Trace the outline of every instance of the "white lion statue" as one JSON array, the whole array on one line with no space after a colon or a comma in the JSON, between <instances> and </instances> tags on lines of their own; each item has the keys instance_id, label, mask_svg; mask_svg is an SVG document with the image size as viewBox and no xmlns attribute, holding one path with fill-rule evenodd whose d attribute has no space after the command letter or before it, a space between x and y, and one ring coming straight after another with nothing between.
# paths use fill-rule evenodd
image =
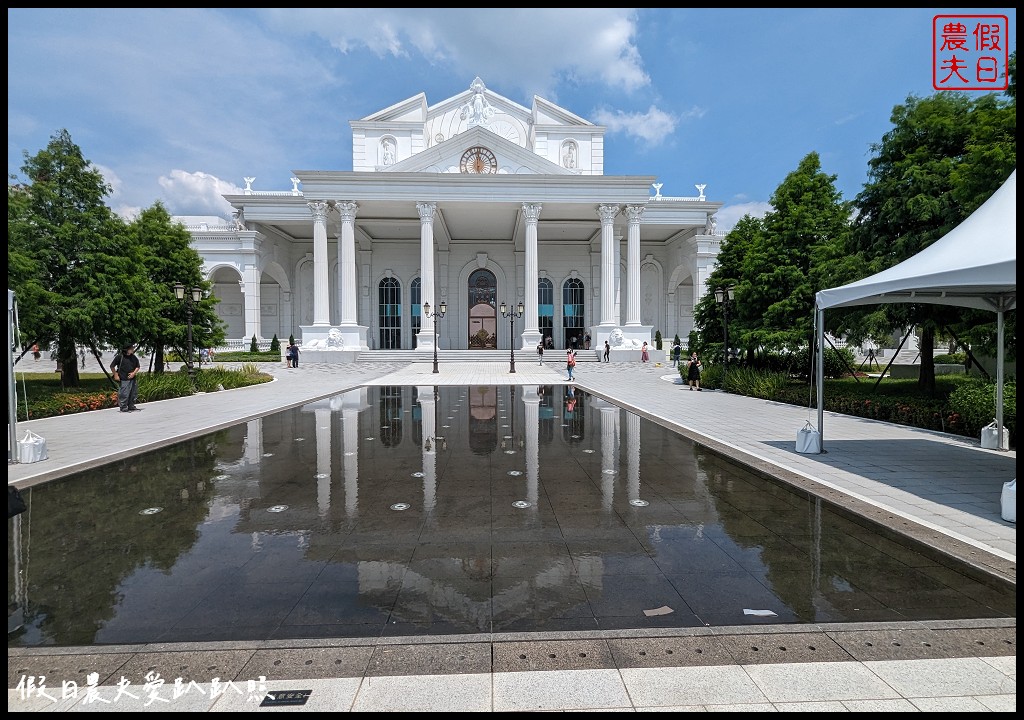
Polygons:
<instances>
[{"instance_id":1,"label":"white lion statue","mask_svg":"<svg viewBox=\"0 0 1024 720\"><path fill-rule=\"evenodd\" d=\"M621 350L641 349L641 343L637 340L625 338L622 329L617 327L611 331L609 338L609 344L611 348Z\"/></svg>"},{"instance_id":2,"label":"white lion statue","mask_svg":"<svg viewBox=\"0 0 1024 720\"><path fill-rule=\"evenodd\" d=\"M344 349L344 342L342 332L337 328L330 328L327 339L318 339L310 341L304 348L308 350L340 350Z\"/></svg>"}]
</instances>

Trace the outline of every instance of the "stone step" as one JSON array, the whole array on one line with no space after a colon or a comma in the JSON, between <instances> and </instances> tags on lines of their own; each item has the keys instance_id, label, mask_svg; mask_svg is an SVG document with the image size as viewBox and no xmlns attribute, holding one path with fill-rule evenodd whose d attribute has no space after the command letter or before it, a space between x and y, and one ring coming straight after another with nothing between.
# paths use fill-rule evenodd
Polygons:
<instances>
[{"instance_id":1,"label":"stone step","mask_svg":"<svg viewBox=\"0 0 1024 720\"><path fill-rule=\"evenodd\" d=\"M510 360L509 350L452 350L438 349L437 354L439 362L501 362ZM416 350L371 350L359 353L357 360L391 361L396 362L433 362L433 352ZM537 357L535 349L522 349L514 351L515 362L537 362ZM582 350L577 352L577 363L600 362L600 358L595 350ZM560 350L547 350L544 356L546 364L561 364L564 360L565 352Z\"/></svg>"}]
</instances>

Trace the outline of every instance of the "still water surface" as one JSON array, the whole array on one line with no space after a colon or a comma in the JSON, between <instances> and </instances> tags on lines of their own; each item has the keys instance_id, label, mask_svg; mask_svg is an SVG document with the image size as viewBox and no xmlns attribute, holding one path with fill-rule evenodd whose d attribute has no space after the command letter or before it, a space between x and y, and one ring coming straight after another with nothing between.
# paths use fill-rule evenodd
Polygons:
<instances>
[{"instance_id":1,"label":"still water surface","mask_svg":"<svg viewBox=\"0 0 1024 720\"><path fill-rule=\"evenodd\" d=\"M1015 587L973 577L968 569L721 458L684 437L581 391L562 386L400 387L362 388L27 490L29 510L8 523L9 646L362 637L521 631L562 631L764 624L1015 617Z\"/></svg>"}]
</instances>

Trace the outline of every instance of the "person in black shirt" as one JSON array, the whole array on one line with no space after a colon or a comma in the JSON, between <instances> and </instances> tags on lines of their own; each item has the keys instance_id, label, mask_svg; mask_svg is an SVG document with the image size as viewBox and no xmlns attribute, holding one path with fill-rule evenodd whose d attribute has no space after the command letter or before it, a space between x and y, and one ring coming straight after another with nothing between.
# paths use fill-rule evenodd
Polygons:
<instances>
[{"instance_id":1,"label":"person in black shirt","mask_svg":"<svg viewBox=\"0 0 1024 720\"><path fill-rule=\"evenodd\" d=\"M136 406L138 395L137 375L140 369L140 363L134 352L135 346L130 344L123 347L122 352L116 355L110 367L113 372L114 379L119 382L118 399L121 412L131 412L139 410Z\"/></svg>"}]
</instances>

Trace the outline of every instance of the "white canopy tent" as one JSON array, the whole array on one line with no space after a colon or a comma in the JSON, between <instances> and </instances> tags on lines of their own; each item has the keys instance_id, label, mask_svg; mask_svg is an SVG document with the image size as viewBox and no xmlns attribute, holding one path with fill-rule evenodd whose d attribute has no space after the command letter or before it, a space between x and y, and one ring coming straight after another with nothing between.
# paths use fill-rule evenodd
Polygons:
<instances>
[{"instance_id":1,"label":"white canopy tent","mask_svg":"<svg viewBox=\"0 0 1024 720\"><path fill-rule=\"evenodd\" d=\"M888 303L929 303L992 310L997 313L997 390L995 414L1000 448L1003 436L1004 312L1016 309L1016 169L1001 187L980 207L953 230L912 257L888 269L856 282L816 293L816 322L817 348L824 348L824 311L829 308ZM822 431L824 409L823 400L824 371L823 354L818 352L816 366L818 431Z\"/></svg>"}]
</instances>

